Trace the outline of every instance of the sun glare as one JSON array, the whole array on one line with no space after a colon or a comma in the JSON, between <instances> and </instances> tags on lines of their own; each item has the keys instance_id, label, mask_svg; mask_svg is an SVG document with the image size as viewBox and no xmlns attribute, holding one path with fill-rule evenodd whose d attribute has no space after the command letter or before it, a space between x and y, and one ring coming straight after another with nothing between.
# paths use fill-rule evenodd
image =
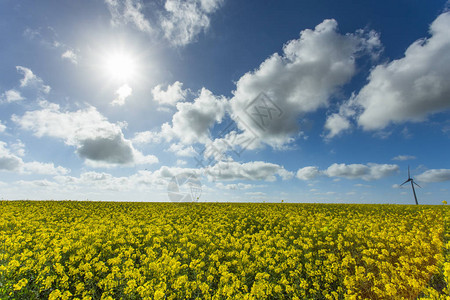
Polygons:
<instances>
[{"instance_id":1,"label":"sun glare","mask_svg":"<svg viewBox=\"0 0 450 300\"><path fill-rule=\"evenodd\" d=\"M104 63L105 71L113 80L122 81L127 81L131 79L135 76L136 70L136 65L134 60L132 56L127 53L120 52L118 53L112 53L106 56Z\"/></svg>"}]
</instances>

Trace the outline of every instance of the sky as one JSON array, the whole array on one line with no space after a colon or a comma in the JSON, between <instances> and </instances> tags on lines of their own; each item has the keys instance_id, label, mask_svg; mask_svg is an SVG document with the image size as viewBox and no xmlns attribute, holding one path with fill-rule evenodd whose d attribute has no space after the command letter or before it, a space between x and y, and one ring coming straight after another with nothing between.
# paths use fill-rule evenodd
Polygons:
<instances>
[{"instance_id":1,"label":"sky","mask_svg":"<svg viewBox=\"0 0 450 300\"><path fill-rule=\"evenodd\" d=\"M415 204L410 183L400 186L410 175L419 186L416 191L419 204L438 204L449 199L450 163L450 1L307 1L161 0L157 1L129 0L60 1L0 0L0 199L21 199L123 201L194 201L326 203L368 203Z\"/></svg>"}]
</instances>

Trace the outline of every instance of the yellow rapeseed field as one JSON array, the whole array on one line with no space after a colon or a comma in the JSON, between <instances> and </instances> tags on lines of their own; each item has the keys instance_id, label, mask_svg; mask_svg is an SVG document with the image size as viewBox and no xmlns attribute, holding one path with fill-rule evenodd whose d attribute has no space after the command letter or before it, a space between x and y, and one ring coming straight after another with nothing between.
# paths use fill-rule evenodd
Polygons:
<instances>
[{"instance_id":1,"label":"yellow rapeseed field","mask_svg":"<svg viewBox=\"0 0 450 300\"><path fill-rule=\"evenodd\" d=\"M450 264L449 255L449 208L445 206L349 205L328 204L184 203L141 203L46 201L0 201L0 299L267 299L412 299L421 298L444 299L449 295Z\"/></svg>"}]
</instances>

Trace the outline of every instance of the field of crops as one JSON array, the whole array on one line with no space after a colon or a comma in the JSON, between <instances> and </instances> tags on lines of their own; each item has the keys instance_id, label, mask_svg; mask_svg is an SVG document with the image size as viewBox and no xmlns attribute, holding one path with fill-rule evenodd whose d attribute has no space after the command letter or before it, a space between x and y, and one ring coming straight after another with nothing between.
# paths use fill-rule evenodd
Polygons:
<instances>
[{"instance_id":1,"label":"field of crops","mask_svg":"<svg viewBox=\"0 0 450 300\"><path fill-rule=\"evenodd\" d=\"M417 297L442 298L448 295L450 268L448 253L449 208L445 206L348 205L300 204L162 203L64 202L0 201L0 299L250 299L413 299Z\"/></svg>"}]
</instances>

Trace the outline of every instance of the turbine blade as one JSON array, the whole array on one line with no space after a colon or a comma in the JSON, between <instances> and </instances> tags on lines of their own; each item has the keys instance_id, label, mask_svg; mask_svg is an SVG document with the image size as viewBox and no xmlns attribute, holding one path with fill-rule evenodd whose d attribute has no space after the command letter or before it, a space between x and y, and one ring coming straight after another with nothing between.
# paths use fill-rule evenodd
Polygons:
<instances>
[{"instance_id":1,"label":"turbine blade","mask_svg":"<svg viewBox=\"0 0 450 300\"><path fill-rule=\"evenodd\" d=\"M407 180L403 183L399 186L402 186L408 182L409 180L410 179Z\"/></svg>"},{"instance_id":2,"label":"turbine blade","mask_svg":"<svg viewBox=\"0 0 450 300\"><path fill-rule=\"evenodd\" d=\"M410 177L410 167L408 164L408 180Z\"/></svg>"},{"instance_id":3,"label":"turbine blade","mask_svg":"<svg viewBox=\"0 0 450 300\"><path fill-rule=\"evenodd\" d=\"M414 184L420 188L421 188L421 186L417 184L417 183L413 181L413 185Z\"/></svg>"}]
</instances>

